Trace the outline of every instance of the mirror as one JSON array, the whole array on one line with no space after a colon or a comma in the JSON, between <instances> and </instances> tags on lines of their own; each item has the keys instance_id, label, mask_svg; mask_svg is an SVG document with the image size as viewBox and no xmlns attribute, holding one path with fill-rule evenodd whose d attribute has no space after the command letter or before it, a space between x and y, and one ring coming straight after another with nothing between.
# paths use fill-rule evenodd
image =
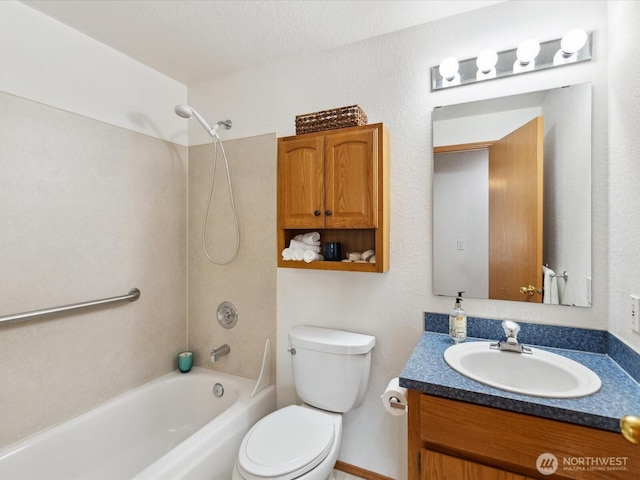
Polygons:
<instances>
[{"instance_id":1,"label":"mirror","mask_svg":"<svg viewBox=\"0 0 640 480\"><path fill-rule=\"evenodd\" d=\"M436 108L433 114L434 169L433 174L433 223L434 295L453 296L462 290L465 297L589 307L591 303L591 84L580 84L566 87Z\"/></svg>"}]
</instances>

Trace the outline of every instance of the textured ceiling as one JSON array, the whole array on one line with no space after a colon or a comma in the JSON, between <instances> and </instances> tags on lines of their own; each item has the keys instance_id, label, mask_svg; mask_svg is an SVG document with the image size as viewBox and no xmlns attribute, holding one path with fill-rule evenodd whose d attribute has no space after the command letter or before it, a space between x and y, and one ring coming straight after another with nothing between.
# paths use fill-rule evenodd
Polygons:
<instances>
[{"instance_id":1,"label":"textured ceiling","mask_svg":"<svg viewBox=\"0 0 640 480\"><path fill-rule=\"evenodd\" d=\"M355 42L489 5L503 0L440 1L436 0L405 1L399 0L356 1L301 0L27 0L23 3L184 84L189 85L293 57L301 56Z\"/></svg>"}]
</instances>

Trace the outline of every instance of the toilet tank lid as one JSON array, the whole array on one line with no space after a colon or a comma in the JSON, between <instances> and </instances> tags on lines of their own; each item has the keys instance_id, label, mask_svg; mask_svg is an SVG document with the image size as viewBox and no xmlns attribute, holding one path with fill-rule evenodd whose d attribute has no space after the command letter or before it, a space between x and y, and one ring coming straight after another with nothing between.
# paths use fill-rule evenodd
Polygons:
<instances>
[{"instance_id":1,"label":"toilet tank lid","mask_svg":"<svg viewBox=\"0 0 640 480\"><path fill-rule=\"evenodd\" d=\"M326 328L307 326L296 326L289 331L289 340L292 346L323 352L341 354L366 354L375 346L375 336Z\"/></svg>"}]
</instances>

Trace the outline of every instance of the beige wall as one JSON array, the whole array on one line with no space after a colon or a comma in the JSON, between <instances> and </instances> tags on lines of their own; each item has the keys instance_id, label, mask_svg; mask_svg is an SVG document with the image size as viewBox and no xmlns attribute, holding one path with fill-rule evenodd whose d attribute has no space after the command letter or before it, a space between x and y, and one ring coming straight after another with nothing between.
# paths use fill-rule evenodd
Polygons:
<instances>
[{"instance_id":1,"label":"beige wall","mask_svg":"<svg viewBox=\"0 0 640 480\"><path fill-rule=\"evenodd\" d=\"M189 147L189 346L194 352L196 365L250 378L258 378L266 340L271 341L271 383L275 383L276 299L276 180L275 176L276 154L276 139L274 133L255 137L223 142L229 165L240 231L241 242L238 257L227 265L216 265L207 259L202 248L202 227L210 190L214 153L213 144ZM212 259L228 260L233 254L236 236L229 198L226 173L223 156L219 148L214 191L207 224L207 250ZM238 323L233 329L225 329L219 325L216 315L217 306L224 301L231 301L238 310ZM210 351L226 343L230 345L232 352L213 365L209 360Z\"/></svg>"},{"instance_id":2,"label":"beige wall","mask_svg":"<svg viewBox=\"0 0 640 480\"><path fill-rule=\"evenodd\" d=\"M139 301L29 322L0 325L0 446L11 443L90 408L118 394L175 368L175 355L186 347L187 245L187 149L160 140L0 92L0 316L32 310L126 294L134 286L143 292Z\"/></svg>"}]
</instances>

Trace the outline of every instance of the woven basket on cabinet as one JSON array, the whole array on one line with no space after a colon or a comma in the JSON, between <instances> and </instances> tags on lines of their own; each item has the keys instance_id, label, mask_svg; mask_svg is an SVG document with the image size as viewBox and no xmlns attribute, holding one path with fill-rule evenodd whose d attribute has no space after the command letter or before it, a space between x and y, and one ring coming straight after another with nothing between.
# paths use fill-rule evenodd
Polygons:
<instances>
[{"instance_id":1,"label":"woven basket on cabinet","mask_svg":"<svg viewBox=\"0 0 640 480\"><path fill-rule=\"evenodd\" d=\"M346 127L366 125L368 120L364 111L357 105L353 105L296 116L295 125L296 123L296 135Z\"/></svg>"}]
</instances>

